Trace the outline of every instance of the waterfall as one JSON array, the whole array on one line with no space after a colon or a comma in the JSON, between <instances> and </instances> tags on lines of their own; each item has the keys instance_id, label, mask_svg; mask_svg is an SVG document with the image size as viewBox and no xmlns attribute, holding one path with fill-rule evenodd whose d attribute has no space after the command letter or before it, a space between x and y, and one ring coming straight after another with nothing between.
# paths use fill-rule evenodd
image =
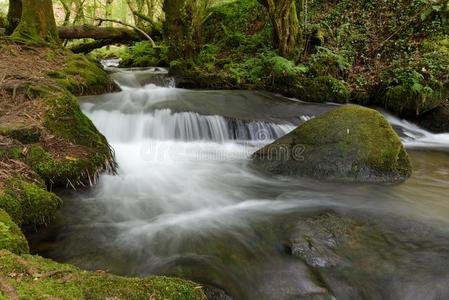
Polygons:
<instances>
[{"instance_id":1,"label":"waterfall","mask_svg":"<svg viewBox=\"0 0 449 300\"><path fill-rule=\"evenodd\" d=\"M265 142L274 140L286 134L295 128L293 125L285 124L277 124L259 121L245 121L230 119L215 115L210 116L206 116L191 112L175 113L168 109L161 109L150 113L127 114L119 111L110 112L102 110L87 111L87 115L108 138L112 142L130 142L144 140L168 140L191 141L208 141L221 143L233 140L244 140Z\"/></svg>"}]
</instances>

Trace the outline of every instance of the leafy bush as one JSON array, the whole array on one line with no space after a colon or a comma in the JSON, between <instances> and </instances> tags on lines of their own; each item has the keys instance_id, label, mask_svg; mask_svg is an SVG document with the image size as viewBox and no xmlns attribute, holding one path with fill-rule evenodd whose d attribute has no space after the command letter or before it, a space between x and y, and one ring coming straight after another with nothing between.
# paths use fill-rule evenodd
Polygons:
<instances>
[{"instance_id":1,"label":"leafy bush","mask_svg":"<svg viewBox=\"0 0 449 300\"><path fill-rule=\"evenodd\" d=\"M330 75L336 78L345 78L352 65L343 55L336 53L331 50L324 47L318 47L316 54L312 55L309 61L309 73L315 76L326 76Z\"/></svg>"},{"instance_id":2,"label":"leafy bush","mask_svg":"<svg viewBox=\"0 0 449 300\"><path fill-rule=\"evenodd\" d=\"M144 41L140 42L137 42L121 55L122 63L121 61L121 66L126 67L143 67L158 66L162 65L164 66L168 64L167 59L167 46L162 45L158 48L153 48L149 41Z\"/></svg>"}]
</instances>

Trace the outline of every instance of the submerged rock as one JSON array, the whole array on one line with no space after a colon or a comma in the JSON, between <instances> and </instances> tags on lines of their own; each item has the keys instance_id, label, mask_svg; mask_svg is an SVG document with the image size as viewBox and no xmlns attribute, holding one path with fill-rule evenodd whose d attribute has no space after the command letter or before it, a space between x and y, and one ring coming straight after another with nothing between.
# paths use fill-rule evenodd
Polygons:
<instances>
[{"instance_id":1,"label":"submerged rock","mask_svg":"<svg viewBox=\"0 0 449 300\"><path fill-rule=\"evenodd\" d=\"M309 176L317 178L341 181L394 183L403 181L411 176L412 170L410 160L398 136L384 117L378 111L358 106L342 106L305 123L290 133L253 154L253 161L255 165L267 171L275 174Z\"/></svg>"},{"instance_id":2,"label":"submerged rock","mask_svg":"<svg viewBox=\"0 0 449 300\"><path fill-rule=\"evenodd\" d=\"M292 255L304 261L319 280L338 299L431 299L446 298L449 293L447 266L448 251L447 232L440 232L429 226L397 216L363 215L354 216L342 215L332 212L312 215L299 221L291 228L288 245Z\"/></svg>"}]
</instances>

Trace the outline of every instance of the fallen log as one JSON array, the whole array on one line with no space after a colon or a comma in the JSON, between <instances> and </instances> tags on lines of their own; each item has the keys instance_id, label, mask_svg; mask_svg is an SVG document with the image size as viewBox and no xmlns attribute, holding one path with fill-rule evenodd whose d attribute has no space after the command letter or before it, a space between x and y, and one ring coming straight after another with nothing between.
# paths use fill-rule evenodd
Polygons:
<instances>
[{"instance_id":1,"label":"fallen log","mask_svg":"<svg viewBox=\"0 0 449 300\"><path fill-rule=\"evenodd\" d=\"M122 40L126 41L133 40L142 40L142 36L134 30L129 29L125 28L107 27L100 27L89 25L83 25L81 26L68 26L58 27L58 34L61 39L78 39L91 38L97 40L114 40L118 41Z\"/></svg>"}]
</instances>

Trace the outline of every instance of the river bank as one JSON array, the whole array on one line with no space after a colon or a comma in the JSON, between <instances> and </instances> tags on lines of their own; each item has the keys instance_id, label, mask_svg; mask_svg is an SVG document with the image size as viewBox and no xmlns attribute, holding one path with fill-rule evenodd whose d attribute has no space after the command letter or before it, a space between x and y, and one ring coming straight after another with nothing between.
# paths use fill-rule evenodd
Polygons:
<instances>
[{"instance_id":1,"label":"river bank","mask_svg":"<svg viewBox=\"0 0 449 300\"><path fill-rule=\"evenodd\" d=\"M115 172L115 163L112 150L104 137L80 110L76 95L102 93L115 90L114 84L99 66L80 55L74 55L64 50L19 45L2 40L0 63L0 205L1 218L0 245L1 250L0 291L11 299L45 297L57 297L65 299L78 299L82 298L101 299L112 297L123 299L139 299L146 297L177 299L205 299L204 294L197 284L179 279L158 277L145 279L125 278L108 274L104 272L87 272L74 267L43 259L36 255L29 255L29 247L19 227L24 226L35 230L49 223L62 205L62 199L51 191L60 187L73 189L84 186L93 186L103 171Z\"/></svg>"}]
</instances>

